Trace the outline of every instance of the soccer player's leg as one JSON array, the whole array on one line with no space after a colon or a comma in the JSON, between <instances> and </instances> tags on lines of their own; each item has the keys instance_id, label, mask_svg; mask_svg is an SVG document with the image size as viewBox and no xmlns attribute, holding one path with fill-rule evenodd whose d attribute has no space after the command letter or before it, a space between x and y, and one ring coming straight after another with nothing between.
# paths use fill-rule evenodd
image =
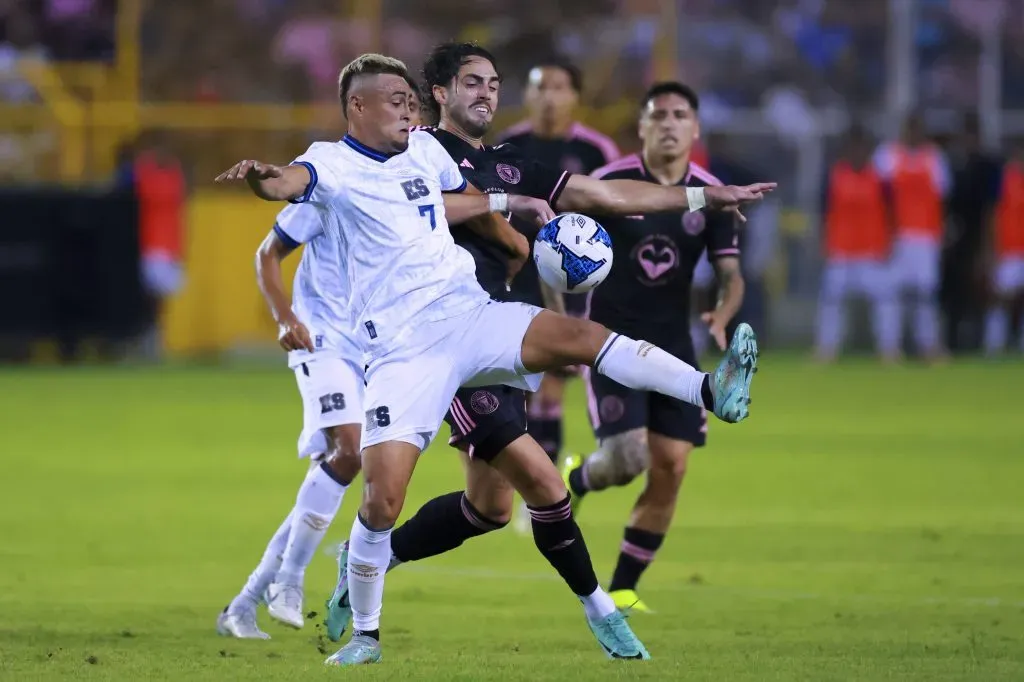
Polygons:
<instances>
[{"instance_id":1,"label":"soccer player's leg","mask_svg":"<svg viewBox=\"0 0 1024 682\"><path fill-rule=\"evenodd\" d=\"M359 449L362 418L363 371L358 363L337 358L325 357L301 364L295 371L303 400L305 428L299 442L300 456L316 450L326 438L327 449L321 463L310 471L299 490L293 510L288 541L281 555L281 564L272 582L267 589L268 613L281 623L297 629L303 626L304 573L338 510L348 486L360 470Z\"/></svg>"},{"instance_id":2,"label":"soccer player's leg","mask_svg":"<svg viewBox=\"0 0 1024 682\"><path fill-rule=\"evenodd\" d=\"M892 363L897 362L901 359L900 338L900 311L898 291L894 284L889 264L881 260L869 260L859 266L860 287L870 302L872 310L872 323L877 354L883 362Z\"/></svg>"},{"instance_id":3,"label":"soccer player's leg","mask_svg":"<svg viewBox=\"0 0 1024 682\"><path fill-rule=\"evenodd\" d=\"M945 353L941 343L939 318L940 251L938 244L928 243L915 244L914 252L913 291L915 302L915 311L913 322L915 341L919 351L926 359L933 361L945 360Z\"/></svg>"},{"instance_id":4,"label":"soccer player's leg","mask_svg":"<svg viewBox=\"0 0 1024 682\"><path fill-rule=\"evenodd\" d=\"M357 364L337 358L322 357L294 367L299 392L303 402L303 429L298 442L299 457L308 457L314 462L301 486L293 509L271 539L260 562L241 591L218 618L218 631L224 635L245 638L268 638L256 625L256 606L266 599L271 617L293 627L302 627L303 574L340 504L345 488L359 470L359 424L361 420L362 370Z\"/></svg>"},{"instance_id":5,"label":"soccer player's leg","mask_svg":"<svg viewBox=\"0 0 1024 682\"><path fill-rule=\"evenodd\" d=\"M538 391L530 395L528 401L528 432L543 448L553 463L557 465L563 445L563 402L566 382L571 372L562 368L545 373ZM517 510L514 522L514 529L521 534L531 533L531 518L525 502Z\"/></svg>"},{"instance_id":6,"label":"soccer player's leg","mask_svg":"<svg viewBox=\"0 0 1024 682\"><path fill-rule=\"evenodd\" d=\"M411 518L395 531L392 542L394 561L400 563L420 560L455 549L471 538L503 528L508 524L513 504L513 489L505 477L485 464L526 431L525 396L522 390L500 385L474 388L463 388L458 391L445 418L452 428L451 444L457 447L465 456L467 483L465 491L455 491L430 500Z\"/></svg>"},{"instance_id":7,"label":"soccer player's leg","mask_svg":"<svg viewBox=\"0 0 1024 682\"><path fill-rule=\"evenodd\" d=\"M605 592L599 587L582 534L571 513L570 496L556 467L532 437L524 434L495 454L491 464L509 480L526 501L531 514L534 538L538 549L559 573L583 604L590 629L607 655L613 658L646 659L650 656ZM488 385L492 379L527 389L536 389L540 376L526 372L520 360L522 341L541 309L523 304L500 304L492 303L479 310L465 335L466 348L476 351L463 357L466 385ZM490 454L474 448L474 458L482 458Z\"/></svg>"},{"instance_id":8,"label":"soccer player's leg","mask_svg":"<svg viewBox=\"0 0 1024 682\"><path fill-rule=\"evenodd\" d=\"M815 357L820 362L832 362L837 358L844 338L846 325L845 304L850 292L852 276L852 265L849 261L829 259L825 264L819 295L815 340Z\"/></svg>"},{"instance_id":9,"label":"soccer player's leg","mask_svg":"<svg viewBox=\"0 0 1024 682\"><path fill-rule=\"evenodd\" d=\"M650 461L645 486L633 508L623 537L620 552L608 591L619 608L631 608L645 612L651 610L637 595L637 585L643 573L653 561L672 523L681 487L686 473L689 456L694 447L703 447L706 441L707 415L704 410L669 397L653 394L651 398L647 437Z\"/></svg>"},{"instance_id":10,"label":"soccer player's leg","mask_svg":"<svg viewBox=\"0 0 1024 682\"><path fill-rule=\"evenodd\" d=\"M582 499L589 492L603 490L610 487L627 485L647 469L649 459L647 437L648 406L652 393L628 388L587 368L583 377L587 388L588 410L595 436L599 444L598 449L585 459L568 456L562 470L564 479L573 495L574 515L578 515Z\"/></svg>"},{"instance_id":11,"label":"soccer player's leg","mask_svg":"<svg viewBox=\"0 0 1024 682\"><path fill-rule=\"evenodd\" d=\"M378 662L381 658L380 622L385 576L390 563L392 530L404 504L407 488L420 453L429 445L440 425L459 383L458 375L444 351L432 351L412 348L404 357L388 357L371 362L367 372L362 447L363 499L349 538L347 553L347 583L349 604L352 612L353 634L349 642L325 661L330 665L352 665ZM444 348L449 339L442 337L431 348Z\"/></svg>"},{"instance_id":12,"label":"soccer player's leg","mask_svg":"<svg viewBox=\"0 0 1024 682\"><path fill-rule=\"evenodd\" d=\"M1024 258L1004 258L997 263L992 284L993 300L986 314L984 337L984 349L989 355L1003 352L1006 348L1010 335L1010 314L1014 302L1024 288ZM1024 327L1022 327L1022 337L1019 341L1024 345Z\"/></svg>"},{"instance_id":13,"label":"soccer player's leg","mask_svg":"<svg viewBox=\"0 0 1024 682\"><path fill-rule=\"evenodd\" d=\"M456 549L469 539L503 528L508 524L512 511L514 491L511 485L501 474L486 463L507 445L525 433L525 396L522 390L501 385L458 390L445 418L451 427L450 445L460 450L466 464L467 488L438 496L428 501L407 521L395 529L391 536L391 556L388 571L406 562L418 561ZM327 604L327 634L332 641L340 640L352 616L348 600L347 560L349 543L344 543L339 554L339 581ZM481 453L484 459L471 457L469 453Z\"/></svg>"},{"instance_id":14,"label":"soccer player's leg","mask_svg":"<svg viewBox=\"0 0 1024 682\"><path fill-rule=\"evenodd\" d=\"M557 572L583 605L587 624L609 658L646 659L650 655L628 626L609 595L600 587L584 537L571 512L570 497L556 467L533 438L524 434L493 457L490 464L506 478L526 501L531 518L534 541L541 554Z\"/></svg>"},{"instance_id":15,"label":"soccer player's leg","mask_svg":"<svg viewBox=\"0 0 1024 682\"><path fill-rule=\"evenodd\" d=\"M750 385L755 372L758 354L756 336L748 324L740 323L724 356L713 375L706 374L650 343L615 333L594 322L566 317L547 311L541 311L534 316L523 339L520 353L516 359L517 369L523 376L565 365L582 364L630 388L657 392L709 410L725 422L737 422L748 417L750 398ZM496 304L502 308L521 304Z\"/></svg>"}]
</instances>

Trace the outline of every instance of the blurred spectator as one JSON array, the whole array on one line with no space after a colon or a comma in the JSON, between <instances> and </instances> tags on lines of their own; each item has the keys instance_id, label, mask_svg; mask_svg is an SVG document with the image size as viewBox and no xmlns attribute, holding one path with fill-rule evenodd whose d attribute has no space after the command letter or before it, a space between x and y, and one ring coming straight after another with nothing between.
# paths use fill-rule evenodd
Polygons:
<instances>
[{"instance_id":1,"label":"blurred spectator","mask_svg":"<svg viewBox=\"0 0 1024 682\"><path fill-rule=\"evenodd\" d=\"M18 60L31 60L48 61L47 51L39 41L39 32L35 19L28 12L16 10L5 17L3 34L0 40L0 100L13 103L22 103L37 100L33 86L23 78L19 71Z\"/></svg>"},{"instance_id":2,"label":"blurred spectator","mask_svg":"<svg viewBox=\"0 0 1024 682\"><path fill-rule=\"evenodd\" d=\"M992 214L999 192L999 161L981 148L979 120L976 114L970 114L964 121L962 133L953 151L953 182L948 207L948 224L943 256L942 287L942 299L946 323L946 345L953 353L977 350L981 344L983 304L984 268L982 248L986 232L991 224Z\"/></svg>"},{"instance_id":3,"label":"blurred spectator","mask_svg":"<svg viewBox=\"0 0 1024 682\"><path fill-rule=\"evenodd\" d=\"M3 30L0 34L0 104L6 103L18 105L36 103L39 99L33 86L22 76L18 64L19 60L48 61L48 53L39 40L39 32L36 19L22 7L17 4L9 14L0 14ZM36 180L49 153L53 147L55 140L51 132L42 126L34 129L15 132L0 127L0 180L15 182L26 182Z\"/></svg>"},{"instance_id":4,"label":"blurred spectator","mask_svg":"<svg viewBox=\"0 0 1024 682\"><path fill-rule=\"evenodd\" d=\"M896 234L891 263L895 273L893 284L901 295L907 295L914 313L912 326L918 351L929 360L941 360L944 356L940 336L938 297L939 292L940 258L944 227L944 202L951 185L949 165L944 153L926 137L923 119L919 114L912 114L905 120L901 139L881 144L875 153L873 163L880 177L888 183L892 194Z\"/></svg>"},{"instance_id":5,"label":"blurred spectator","mask_svg":"<svg viewBox=\"0 0 1024 682\"><path fill-rule=\"evenodd\" d=\"M183 283L183 250L185 227L186 179L179 162L171 153L165 141L156 135L151 135L142 140L129 168L121 168L121 178L126 180L130 171L138 204L141 274L149 305L150 323L141 340L141 352L146 358L155 359L160 353L159 319L166 299L178 291ZM131 147L124 149L124 160L127 164Z\"/></svg>"},{"instance_id":6,"label":"blurred spectator","mask_svg":"<svg viewBox=\"0 0 1024 682\"><path fill-rule=\"evenodd\" d=\"M871 162L871 142L865 130L854 126L846 135L841 156L830 169L823 202L825 267L820 290L816 340L816 354L819 361L830 362L837 357L845 336L845 305L852 296L866 297L870 302L873 310L872 320L877 354L886 362L899 360L900 314L897 293L892 283L888 260L892 230L890 207L882 178Z\"/></svg>"},{"instance_id":7,"label":"blurred spectator","mask_svg":"<svg viewBox=\"0 0 1024 682\"><path fill-rule=\"evenodd\" d=\"M1004 351L1008 341L1012 306L1019 302L1024 291L1024 139L1016 139L1014 143L1012 153L1002 170L998 207L995 215L993 244L996 261L992 281L995 299L988 313L985 328L985 351L991 354ZM1017 340L1020 351L1024 353L1024 314L1021 314Z\"/></svg>"}]
</instances>

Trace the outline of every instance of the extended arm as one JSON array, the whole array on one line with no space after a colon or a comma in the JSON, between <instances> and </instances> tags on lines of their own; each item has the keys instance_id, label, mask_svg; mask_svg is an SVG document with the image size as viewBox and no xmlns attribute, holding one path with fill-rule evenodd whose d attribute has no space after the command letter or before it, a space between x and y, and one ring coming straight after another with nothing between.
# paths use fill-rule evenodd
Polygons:
<instances>
[{"instance_id":1,"label":"extended arm","mask_svg":"<svg viewBox=\"0 0 1024 682\"><path fill-rule=\"evenodd\" d=\"M738 312L742 304L745 291L745 282L741 272L739 258L731 257L722 257L713 262L719 284L719 290L718 303L715 310L717 319L723 326L728 324Z\"/></svg>"},{"instance_id":2,"label":"extended arm","mask_svg":"<svg viewBox=\"0 0 1024 682\"><path fill-rule=\"evenodd\" d=\"M740 206L760 199L775 188L776 183L759 183L742 187L730 186L711 186L700 188L689 188L678 186L666 186L634 180L604 180L582 175L572 175L555 204L558 210L611 215L623 215L694 210L705 207L739 213Z\"/></svg>"},{"instance_id":3,"label":"extended arm","mask_svg":"<svg viewBox=\"0 0 1024 682\"><path fill-rule=\"evenodd\" d=\"M311 171L313 165L306 163L299 163L282 167L251 160L245 160L235 164L232 168L217 176L214 181L220 183L244 180L256 196L267 201L285 201L301 199L312 189L315 171Z\"/></svg>"},{"instance_id":4,"label":"extended arm","mask_svg":"<svg viewBox=\"0 0 1024 682\"><path fill-rule=\"evenodd\" d=\"M308 330L297 318L292 310L289 298L285 291L281 274L281 261L294 250L293 246L285 243L276 231L272 230L258 248L256 256L256 268L257 282L275 320L279 326L279 341L286 350L295 350L303 348L313 353L314 349Z\"/></svg>"},{"instance_id":5,"label":"extended arm","mask_svg":"<svg viewBox=\"0 0 1024 682\"><path fill-rule=\"evenodd\" d=\"M525 196L496 193L490 194L482 194L470 184L463 193L445 193L443 198L448 224L459 224L492 213L510 212L526 220L541 226L554 219L555 214L546 201Z\"/></svg>"}]
</instances>

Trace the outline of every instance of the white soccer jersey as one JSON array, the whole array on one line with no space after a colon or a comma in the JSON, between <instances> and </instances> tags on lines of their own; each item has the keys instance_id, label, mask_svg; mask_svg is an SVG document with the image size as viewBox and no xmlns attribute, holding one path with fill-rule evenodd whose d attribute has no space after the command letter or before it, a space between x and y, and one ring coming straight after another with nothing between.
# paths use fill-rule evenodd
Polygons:
<instances>
[{"instance_id":1,"label":"white soccer jersey","mask_svg":"<svg viewBox=\"0 0 1024 682\"><path fill-rule=\"evenodd\" d=\"M470 255L454 243L445 216L442 191L462 191L467 184L454 161L428 132L412 131L407 151L388 157L347 136L338 143L315 143L294 162L306 165L312 177L304 194L298 199L327 209L326 231L346 250L351 309L357 338L372 358L400 346L418 325L459 315L487 302L488 296L475 280L475 265Z\"/></svg>"},{"instance_id":2,"label":"white soccer jersey","mask_svg":"<svg viewBox=\"0 0 1024 682\"><path fill-rule=\"evenodd\" d=\"M347 273L346 235L337 235L330 229L327 211L312 204L287 205L278 215L274 231L285 244L293 248L306 244L294 279L292 309L301 322L308 327L317 353L325 353L361 364L362 352L353 333L353 318L349 309L349 281ZM288 353L289 366L294 367L316 356L305 350L297 350Z\"/></svg>"}]
</instances>

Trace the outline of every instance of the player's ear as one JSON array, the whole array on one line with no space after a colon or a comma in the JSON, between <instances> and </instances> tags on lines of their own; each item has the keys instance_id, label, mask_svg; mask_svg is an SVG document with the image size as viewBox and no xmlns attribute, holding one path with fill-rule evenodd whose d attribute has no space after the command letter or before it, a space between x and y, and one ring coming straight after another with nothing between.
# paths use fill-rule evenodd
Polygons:
<instances>
[{"instance_id":1,"label":"player's ear","mask_svg":"<svg viewBox=\"0 0 1024 682\"><path fill-rule=\"evenodd\" d=\"M696 118L695 123L694 135L693 139L698 141L701 137L701 127L700 120Z\"/></svg>"},{"instance_id":2,"label":"player's ear","mask_svg":"<svg viewBox=\"0 0 1024 682\"><path fill-rule=\"evenodd\" d=\"M434 85L431 90L433 98L438 104L443 106L446 102L447 98L447 92L446 88L440 85Z\"/></svg>"}]
</instances>

